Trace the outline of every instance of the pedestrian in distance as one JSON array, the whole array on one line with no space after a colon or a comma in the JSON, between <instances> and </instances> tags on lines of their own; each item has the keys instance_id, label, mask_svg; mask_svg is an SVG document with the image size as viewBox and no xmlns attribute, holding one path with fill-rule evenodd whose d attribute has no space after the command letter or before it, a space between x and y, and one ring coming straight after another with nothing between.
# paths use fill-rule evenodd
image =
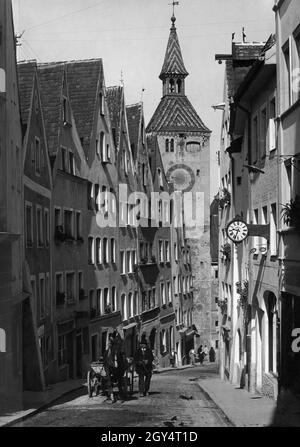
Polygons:
<instances>
[{"instance_id":1,"label":"pedestrian in distance","mask_svg":"<svg viewBox=\"0 0 300 447\"><path fill-rule=\"evenodd\" d=\"M207 345L205 344L203 349L204 355L204 361L206 359L209 353L209 351Z\"/></svg>"},{"instance_id":2,"label":"pedestrian in distance","mask_svg":"<svg viewBox=\"0 0 300 447\"><path fill-rule=\"evenodd\" d=\"M193 366L195 366L195 352L193 347L192 350L191 348L189 352L190 364Z\"/></svg>"},{"instance_id":3,"label":"pedestrian in distance","mask_svg":"<svg viewBox=\"0 0 300 447\"><path fill-rule=\"evenodd\" d=\"M150 384L152 375L153 363L154 357L152 352L148 344L145 336L142 336L141 342L139 347L135 353L134 357L135 369L139 377L139 390L140 396L144 396L149 395Z\"/></svg>"},{"instance_id":4,"label":"pedestrian in distance","mask_svg":"<svg viewBox=\"0 0 300 447\"><path fill-rule=\"evenodd\" d=\"M204 360L205 354L203 350L203 346L201 344L198 349L198 356L200 364L202 365Z\"/></svg>"},{"instance_id":5,"label":"pedestrian in distance","mask_svg":"<svg viewBox=\"0 0 300 447\"><path fill-rule=\"evenodd\" d=\"M211 347L209 351L209 360L211 363L215 362L215 355L216 357L215 351L213 347Z\"/></svg>"}]
</instances>

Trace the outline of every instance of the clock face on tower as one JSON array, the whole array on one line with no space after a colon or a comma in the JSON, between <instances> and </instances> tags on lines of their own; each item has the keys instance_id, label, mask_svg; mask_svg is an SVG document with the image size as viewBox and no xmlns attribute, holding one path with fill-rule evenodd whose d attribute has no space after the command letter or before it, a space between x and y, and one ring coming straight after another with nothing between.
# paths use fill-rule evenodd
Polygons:
<instances>
[{"instance_id":1,"label":"clock face on tower","mask_svg":"<svg viewBox=\"0 0 300 447\"><path fill-rule=\"evenodd\" d=\"M191 168L184 164L176 164L169 168L166 175L169 182L174 184L174 189L178 191L186 192L190 191L193 187L195 183L195 176Z\"/></svg>"},{"instance_id":2,"label":"clock face on tower","mask_svg":"<svg viewBox=\"0 0 300 447\"><path fill-rule=\"evenodd\" d=\"M246 239L248 237L249 231L247 224L243 220L239 219L233 219L228 225L226 229L227 237L235 243L239 243Z\"/></svg>"}]
</instances>

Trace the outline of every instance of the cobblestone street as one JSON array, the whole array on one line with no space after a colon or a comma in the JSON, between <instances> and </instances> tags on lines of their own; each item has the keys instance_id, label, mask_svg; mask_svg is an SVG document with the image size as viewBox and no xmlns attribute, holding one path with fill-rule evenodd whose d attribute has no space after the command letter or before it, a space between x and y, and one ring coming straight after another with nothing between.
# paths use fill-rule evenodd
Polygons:
<instances>
[{"instance_id":1,"label":"cobblestone street","mask_svg":"<svg viewBox=\"0 0 300 447\"><path fill-rule=\"evenodd\" d=\"M89 398L85 389L70 394L45 411L15 426L38 427L50 426L55 427L137 427L159 427L170 426L172 422L175 427L223 427L231 425L222 412L207 395L202 392L197 382L199 378L209 375L215 375L214 369L209 366L202 367L197 366L180 371L172 371L153 375L149 397L139 397L137 390L137 382L135 380L134 393L131 399L114 403L108 403L103 396Z\"/></svg>"}]
</instances>

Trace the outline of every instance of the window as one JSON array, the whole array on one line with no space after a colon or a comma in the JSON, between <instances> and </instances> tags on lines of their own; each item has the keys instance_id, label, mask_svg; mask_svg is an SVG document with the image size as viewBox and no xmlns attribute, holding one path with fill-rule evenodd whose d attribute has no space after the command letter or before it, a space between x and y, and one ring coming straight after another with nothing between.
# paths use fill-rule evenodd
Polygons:
<instances>
[{"instance_id":1,"label":"window","mask_svg":"<svg viewBox=\"0 0 300 447\"><path fill-rule=\"evenodd\" d=\"M36 212L37 230L37 243L38 247L42 247L43 245L43 228L42 215L42 211L41 207L37 207Z\"/></svg>"},{"instance_id":2,"label":"window","mask_svg":"<svg viewBox=\"0 0 300 447\"><path fill-rule=\"evenodd\" d=\"M89 237L88 240L88 262L89 264L93 264L95 263L94 252L94 239L93 237Z\"/></svg>"},{"instance_id":3,"label":"window","mask_svg":"<svg viewBox=\"0 0 300 447\"><path fill-rule=\"evenodd\" d=\"M101 131L100 134L100 144L101 154L102 162L105 162L106 160L106 156L105 135L103 131Z\"/></svg>"},{"instance_id":4,"label":"window","mask_svg":"<svg viewBox=\"0 0 300 447\"><path fill-rule=\"evenodd\" d=\"M276 120L275 122L276 114L276 101L274 97L270 102L270 106L269 108L270 112L269 123L269 151L276 149Z\"/></svg>"},{"instance_id":5,"label":"window","mask_svg":"<svg viewBox=\"0 0 300 447\"><path fill-rule=\"evenodd\" d=\"M99 111L101 115L104 115L104 96L102 92L100 92L99 95Z\"/></svg>"},{"instance_id":6,"label":"window","mask_svg":"<svg viewBox=\"0 0 300 447\"><path fill-rule=\"evenodd\" d=\"M170 245L169 241L165 241L165 245L166 259L167 262L170 262Z\"/></svg>"},{"instance_id":7,"label":"window","mask_svg":"<svg viewBox=\"0 0 300 447\"><path fill-rule=\"evenodd\" d=\"M64 124L68 122L68 107L67 98L65 97L63 97L63 122Z\"/></svg>"},{"instance_id":8,"label":"window","mask_svg":"<svg viewBox=\"0 0 300 447\"><path fill-rule=\"evenodd\" d=\"M152 301L151 306L153 309L156 305L156 288L153 288L152 291Z\"/></svg>"},{"instance_id":9,"label":"window","mask_svg":"<svg viewBox=\"0 0 300 447\"><path fill-rule=\"evenodd\" d=\"M218 327L218 320L215 320L215 327Z\"/></svg>"},{"instance_id":10,"label":"window","mask_svg":"<svg viewBox=\"0 0 300 447\"><path fill-rule=\"evenodd\" d=\"M180 94L181 92L182 81L179 79L177 81L177 93Z\"/></svg>"},{"instance_id":11,"label":"window","mask_svg":"<svg viewBox=\"0 0 300 447\"><path fill-rule=\"evenodd\" d=\"M264 158L266 155L266 151L267 131L267 111L265 107L261 112L261 123L260 121L261 128L260 135L261 139L260 150L260 154L261 158Z\"/></svg>"},{"instance_id":12,"label":"window","mask_svg":"<svg viewBox=\"0 0 300 447\"><path fill-rule=\"evenodd\" d=\"M170 151L173 152L174 152L174 139L171 139L170 142Z\"/></svg>"},{"instance_id":13,"label":"window","mask_svg":"<svg viewBox=\"0 0 300 447\"><path fill-rule=\"evenodd\" d=\"M167 282L167 294L168 302L172 302L171 289L171 283L169 282Z\"/></svg>"},{"instance_id":14,"label":"window","mask_svg":"<svg viewBox=\"0 0 300 447\"><path fill-rule=\"evenodd\" d=\"M169 93L174 93L175 91L175 84L173 79L170 79L169 82Z\"/></svg>"},{"instance_id":15,"label":"window","mask_svg":"<svg viewBox=\"0 0 300 447\"><path fill-rule=\"evenodd\" d=\"M296 34L294 37L295 41L296 51L294 65L295 68L299 70L299 69L300 65L300 32L299 27L298 27L295 34ZM300 96L300 89L299 80L298 81L298 82L295 88L293 83L293 89L294 103ZM299 73L299 71L298 70L297 78L299 79Z\"/></svg>"},{"instance_id":16,"label":"window","mask_svg":"<svg viewBox=\"0 0 300 447\"><path fill-rule=\"evenodd\" d=\"M61 366L67 363L67 348L66 335L60 335L62 336L58 336L58 365Z\"/></svg>"},{"instance_id":17,"label":"window","mask_svg":"<svg viewBox=\"0 0 300 447\"><path fill-rule=\"evenodd\" d=\"M124 294L122 294L121 299L121 308L122 312L123 320L127 320L127 304L126 295Z\"/></svg>"},{"instance_id":18,"label":"window","mask_svg":"<svg viewBox=\"0 0 300 447\"><path fill-rule=\"evenodd\" d=\"M137 263L137 261L136 250L133 250L132 253L132 271L134 271L135 266Z\"/></svg>"},{"instance_id":19,"label":"window","mask_svg":"<svg viewBox=\"0 0 300 447\"><path fill-rule=\"evenodd\" d=\"M81 238L81 231L82 233L81 224L81 212L77 211L76 212L76 238L77 240Z\"/></svg>"},{"instance_id":20,"label":"window","mask_svg":"<svg viewBox=\"0 0 300 447\"><path fill-rule=\"evenodd\" d=\"M165 148L166 152L169 152L169 139L166 139L165 142Z\"/></svg>"},{"instance_id":21,"label":"window","mask_svg":"<svg viewBox=\"0 0 300 447\"><path fill-rule=\"evenodd\" d=\"M121 274L126 274L126 266L125 253L124 251L120 251L120 255L121 269Z\"/></svg>"},{"instance_id":22,"label":"window","mask_svg":"<svg viewBox=\"0 0 300 447\"><path fill-rule=\"evenodd\" d=\"M49 244L50 237L49 232L49 211L48 209L44 209L44 230L45 240L45 244L48 248Z\"/></svg>"},{"instance_id":23,"label":"window","mask_svg":"<svg viewBox=\"0 0 300 447\"><path fill-rule=\"evenodd\" d=\"M60 227L61 225L61 209L59 208L55 208L54 215L54 221L55 231L59 225Z\"/></svg>"},{"instance_id":24,"label":"window","mask_svg":"<svg viewBox=\"0 0 300 447\"><path fill-rule=\"evenodd\" d=\"M116 263L116 248L115 239L111 239L111 263Z\"/></svg>"},{"instance_id":25,"label":"window","mask_svg":"<svg viewBox=\"0 0 300 447\"><path fill-rule=\"evenodd\" d=\"M130 273L132 273L132 255L131 251L127 251L127 271Z\"/></svg>"},{"instance_id":26,"label":"window","mask_svg":"<svg viewBox=\"0 0 300 447\"><path fill-rule=\"evenodd\" d=\"M63 305L65 301L65 296L63 286L63 276L61 273L57 273L55 276L56 288L56 306Z\"/></svg>"},{"instance_id":27,"label":"window","mask_svg":"<svg viewBox=\"0 0 300 447\"><path fill-rule=\"evenodd\" d=\"M79 299L83 299L84 298L84 294L83 279L83 272L78 272L78 295Z\"/></svg>"},{"instance_id":28,"label":"window","mask_svg":"<svg viewBox=\"0 0 300 447\"><path fill-rule=\"evenodd\" d=\"M95 184L94 187L95 203L95 210L98 211L99 211L100 207L100 189L99 184Z\"/></svg>"},{"instance_id":29,"label":"window","mask_svg":"<svg viewBox=\"0 0 300 447\"><path fill-rule=\"evenodd\" d=\"M70 174L75 175L75 161L73 152L69 151L69 160Z\"/></svg>"},{"instance_id":30,"label":"window","mask_svg":"<svg viewBox=\"0 0 300 447\"><path fill-rule=\"evenodd\" d=\"M177 243L174 243L174 257L175 261L178 261L178 256Z\"/></svg>"},{"instance_id":31,"label":"window","mask_svg":"<svg viewBox=\"0 0 300 447\"><path fill-rule=\"evenodd\" d=\"M219 343L219 341L217 340L215 340L215 349L218 349Z\"/></svg>"},{"instance_id":32,"label":"window","mask_svg":"<svg viewBox=\"0 0 300 447\"><path fill-rule=\"evenodd\" d=\"M93 184L90 182L88 182L87 196L88 202L88 209L93 210L94 210L95 206L94 202L94 198L93 193L94 193L93 189Z\"/></svg>"},{"instance_id":33,"label":"window","mask_svg":"<svg viewBox=\"0 0 300 447\"><path fill-rule=\"evenodd\" d=\"M162 347L162 351L163 353L167 351L167 344L166 335L166 331L163 329L161 333Z\"/></svg>"},{"instance_id":34,"label":"window","mask_svg":"<svg viewBox=\"0 0 300 447\"><path fill-rule=\"evenodd\" d=\"M101 207L104 212L108 212L108 190L106 186L102 186L101 201Z\"/></svg>"},{"instance_id":35,"label":"window","mask_svg":"<svg viewBox=\"0 0 300 447\"><path fill-rule=\"evenodd\" d=\"M111 293L111 297L112 311L116 311L117 309L116 292L116 287L114 286L113 285Z\"/></svg>"},{"instance_id":36,"label":"window","mask_svg":"<svg viewBox=\"0 0 300 447\"><path fill-rule=\"evenodd\" d=\"M105 238L103 240L103 260L104 264L107 264L109 261L109 253L108 240L109 239Z\"/></svg>"},{"instance_id":37,"label":"window","mask_svg":"<svg viewBox=\"0 0 300 447\"><path fill-rule=\"evenodd\" d=\"M111 187L110 192L110 212L113 214L117 213L116 212L116 197L113 189Z\"/></svg>"},{"instance_id":38,"label":"window","mask_svg":"<svg viewBox=\"0 0 300 447\"><path fill-rule=\"evenodd\" d=\"M133 306L133 294L130 292L128 296L128 302L129 306L128 304L129 310L129 317L132 317L134 315Z\"/></svg>"},{"instance_id":39,"label":"window","mask_svg":"<svg viewBox=\"0 0 300 447\"><path fill-rule=\"evenodd\" d=\"M72 271L72 273L66 273L66 296L67 302L71 302L75 301L75 275Z\"/></svg>"},{"instance_id":40,"label":"window","mask_svg":"<svg viewBox=\"0 0 300 447\"><path fill-rule=\"evenodd\" d=\"M270 255L272 256L276 256L277 254L277 214L276 203L272 203L274 204L271 204L270 217Z\"/></svg>"},{"instance_id":41,"label":"window","mask_svg":"<svg viewBox=\"0 0 300 447\"><path fill-rule=\"evenodd\" d=\"M159 262L163 262L164 261L163 248L163 241L160 240L159 243Z\"/></svg>"},{"instance_id":42,"label":"window","mask_svg":"<svg viewBox=\"0 0 300 447\"><path fill-rule=\"evenodd\" d=\"M101 240L100 238L96 238L96 262L97 264L101 264L102 262L102 257L101 244Z\"/></svg>"},{"instance_id":43,"label":"window","mask_svg":"<svg viewBox=\"0 0 300 447\"><path fill-rule=\"evenodd\" d=\"M35 137L35 168L36 174L38 174L39 175L41 171L41 151L40 142L39 138Z\"/></svg>"},{"instance_id":44,"label":"window","mask_svg":"<svg viewBox=\"0 0 300 447\"><path fill-rule=\"evenodd\" d=\"M94 306L93 301L94 291L91 291L92 295L91 302L92 300L92 308L96 309L95 310L95 316L99 316L104 313L104 310L102 296L102 291L101 289L97 289L96 292L96 302Z\"/></svg>"},{"instance_id":45,"label":"window","mask_svg":"<svg viewBox=\"0 0 300 447\"><path fill-rule=\"evenodd\" d=\"M253 120L253 160L254 164L258 159L259 145L258 136L259 138L258 129L258 119L256 116Z\"/></svg>"},{"instance_id":46,"label":"window","mask_svg":"<svg viewBox=\"0 0 300 447\"><path fill-rule=\"evenodd\" d=\"M109 290L110 289L106 288L104 290L104 313L108 313L109 311L109 307L110 303L109 298Z\"/></svg>"},{"instance_id":47,"label":"window","mask_svg":"<svg viewBox=\"0 0 300 447\"><path fill-rule=\"evenodd\" d=\"M100 155L100 135L96 140L95 144L96 148L96 153L99 157Z\"/></svg>"},{"instance_id":48,"label":"window","mask_svg":"<svg viewBox=\"0 0 300 447\"><path fill-rule=\"evenodd\" d=\"M215 279L218 279L218 269L215 269L214 273L215 275Z\"/></svg>"},{"instance_id":49,"label":"window","mask_svg":"<svg viewBox=\"0 0 300 447\"><path fill-rule=\"evenodd\" d=\"M106 144L106 160L109 161L110 161L111 156L110 145L108 144Z\"/></svg>"},{"instance_id":50,"label":"window","mask_svg":"<svg viewBox=\"0 0 300 447\"><path fill-rule=\"evenodd\" d=\"M67 162L67 152L66 148L62 147L61 148L61 159L62 165L61 169L66 172L68 171Z\"/></svg>"},{"instance_id":51,"label":"window","mask_svg":"<svg viewBox=\"0 0 300 447\"><path fill-rule=\"evenodd\" d=\"M65 236L68 238L72 239L73 237L73 211L69 210L64 210L64 228Z\"/></svg>"},{"instance_id":52,"label":"window","mask_svg":"<svg viewBox=\"0 0 300 447\"><path fill-rule=\"evenodd\" d=\"M39 282L39 315L41 319L45 317L45 310L46 306L45 299L45 278L43 274L42 278L40 275Z\"/></svg>"},{"instance_id":53,"label":"window","mask_svg":"<svg viewBox=\"0 0 300 447\"><path fill-rule=\"evenodd\" d=\"M33 209L32 204L26 203L25 208L25 221L26 241L26 246L28 247L32 247L33 243Z\"/></svg>"},{"instance_id":54,"label":"window","mask_svg":"<svg viewBox=\"0 0 300 447\"><path fill-rule=\"evenodd\" d=\"M166 304L165 288L165 284L163 283L161 283L161 295L162 305Z\"/></svg>"},{"instance_id":55,"label":"window","mask_svg":"<svg viewBox=\"0 0 300 447\"><path fill-rule=\"evenodd\" d=\"M215 296L215 303L218 304L218 300L219 301L217 296L216 298Z\"/></svg>"},{"instance_id":56,"label":"window","mask_svg":"<svg viewBox=\"0 0 300 447\"><path fill-rule=\"evenodd\" d=\"M124 151L124 167L125 173L127 176L128 172L128 159L127 154L125 149Z\"/></svg>"}]
</instances>

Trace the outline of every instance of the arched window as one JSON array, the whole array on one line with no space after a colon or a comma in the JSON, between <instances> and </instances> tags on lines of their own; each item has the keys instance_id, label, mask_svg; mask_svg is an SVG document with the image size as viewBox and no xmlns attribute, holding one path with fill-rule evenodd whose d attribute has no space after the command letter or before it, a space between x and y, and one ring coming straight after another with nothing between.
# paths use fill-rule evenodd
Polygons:
<instances>
[{"instance_id":1,"label":"arched window","mask_svg":"<svg viewBox=\"0 0 300 447\"><path fill-rule=\"evenodd\" d=\"M166 139L165 142L165 148L166 152L169 152L169 139Z\"/></svg>"},{"instance_id":2,"label":"arched window","mask_svg":"<svg viewBox=\"0 0 300 447\"><path fill-rule=\"evenodd\" d=\"M169 93L174 93L175 91L175 84L173 79L170 79L169 84Z\"/></svg>"},{"instance_id":3,"label":"arched window","mask_svg":"<svg viewBox=\"0 0 300 447\"><path fill-rule=\"evenodd\" d=\"M6 333L4 329L2 328L0 328L0 352L5 353L6 351Z\"/></svg>"},{"instance_id":4,"label":"arched window","mask_svg":"<svg viewBox=\"0 0 300 447\"><path fill-rule=\"evenodd\" d=\"M121 304L122 314L123 320L127 320L127 304L126 295L124 294L122 294L121 299Z\"/></svg>"},{"instance_id":5,"label":"arched window","mask_svg":"<svg viewBox=\"0 0 300 447\"><path fill-rule=\"evenodd\" d=\"M159 186L162 187L163 187L163 181L162 172L160 168L157 169L157 170L159 181Z\"/></svg>"},{"instance_id":6,"label":"arched window","mask_svg":"<svg viewBox=\"0 0 300 447\"><path fill-rule=\"evenodd\" d=\"M139 296L138 292L135 292L134 299L134 315L136 315L140 313L139 306Z\"/></svg>"},{"instance_id":7,"label":"arched window","mask_svg":"<svg viewBox=\"0 0 300 447\"><path fill-rule=\"evenodd\" d=\"M179 78L177 81L177 93L180 94L181 92L182 82Z\"/></svg>"},{"instance_id":8,"label":"arched window","mask_svg":"<svg viewBox=\"0 0 300 447\"><path fill-rule=\"evenodd\" d=\"M173 152L174 152L174 139L171 139L170 142L170 151Z\"/></svg>"}]
</instances>

